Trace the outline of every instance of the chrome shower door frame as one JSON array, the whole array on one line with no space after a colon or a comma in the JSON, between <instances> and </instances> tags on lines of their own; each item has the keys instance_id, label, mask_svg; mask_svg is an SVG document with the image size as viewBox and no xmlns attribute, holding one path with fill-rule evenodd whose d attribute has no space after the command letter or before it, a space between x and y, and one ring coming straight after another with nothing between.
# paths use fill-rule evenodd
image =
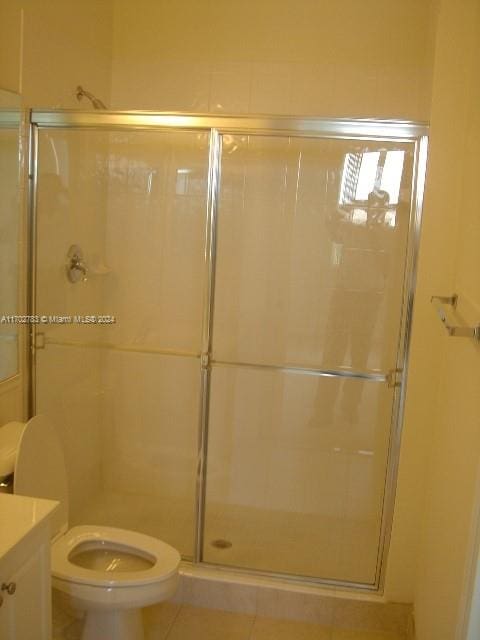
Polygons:
<instances>
[{"instance_id":1,"label":"chrome shower door frame","mask_svg":"<svg viewBox=\"0 0 480 640\"><path fill-rule=\"evenodd\" d=\"M410 215L404 278L399 347L397 353L396 371L402 372L398 379L390 380L388 375L370 374L313 369L300 369L305 374L331 377L345 376L392 384L394 395L387 462L382 521L375 582L370 584L287 575L278 573L209 565L221 570L263 575L303 583L334 586L358 590L382 592L392 528L405 396L410 338L427 153L428 126L424 123L384 120L303 118L270 116L234 116L144 112L96 112L32 110L30 114L29 210L28 315L34 316L36 311L36 207L38 163L38 134L41 129L134 130L166 130L201 131L210 134L204 254L205 285L203 297L203 320L201 352L199 356L201 377L198 440L195 541L194 563L202 563L205 511L210 384L212 363L212 342L215 283L216 237L218 208L221 180L222 135L232 134L384 141L410 142L414 144L414 162L411 190ZM35 415L35 358L36 342L35 325L31 325L29 335L28 416Z\"/></svg>"}]
</instances>

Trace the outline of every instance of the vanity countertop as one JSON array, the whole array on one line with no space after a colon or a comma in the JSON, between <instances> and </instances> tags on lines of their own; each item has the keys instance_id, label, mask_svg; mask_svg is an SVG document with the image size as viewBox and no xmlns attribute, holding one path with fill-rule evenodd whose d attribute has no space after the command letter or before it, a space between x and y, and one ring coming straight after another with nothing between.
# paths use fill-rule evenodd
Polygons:
<instances>
[{"instance_id":1,"label":"vanity countertop","mask_svg":"<svg viewBox=\"0 0 480 640\"><path fill-rule=\"evenodd\" d=\"M0 560L3 558L31 532L35 529L42 525L57 508L59 503L52 500L42 499L17 495L5 494L0 494Z\"/></svg>"}]
</instances>

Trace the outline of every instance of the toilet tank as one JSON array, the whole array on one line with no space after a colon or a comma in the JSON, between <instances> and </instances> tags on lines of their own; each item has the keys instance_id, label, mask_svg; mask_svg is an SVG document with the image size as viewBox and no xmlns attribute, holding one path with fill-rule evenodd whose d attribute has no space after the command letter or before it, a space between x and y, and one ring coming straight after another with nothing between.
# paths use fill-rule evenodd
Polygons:
<instances>
[{"instance_id":1,"label":"toilet tank","mask_svg":"<svg viewBox=\"0 0 480 640\"><path fill-rule=\"evenodd\" d=\"M64 456L59 439L50 421L45 416L39 415L29 420L26 424L20 423L10 423L0 429L0 434L8 427L10 433L5 432L3 440L7 443L5 447L0 447L0 456L8 453L8 459L3 466L5 471L11 470L13 465L13 493L27 496L57 500L60 504L51 519L51 533L53 538L68 529L68 489ZM16 452L14 447L16 443Z\"/></svg>"}]
</instances>

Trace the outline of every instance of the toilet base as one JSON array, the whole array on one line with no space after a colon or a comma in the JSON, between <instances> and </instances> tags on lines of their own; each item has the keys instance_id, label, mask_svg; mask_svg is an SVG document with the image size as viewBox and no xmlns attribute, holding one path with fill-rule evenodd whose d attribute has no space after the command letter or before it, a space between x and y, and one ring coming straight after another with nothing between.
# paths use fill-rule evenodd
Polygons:
<instances>
[{"instance_id":1,"label":"toilet base","mask_svg":"<svg viewBox=\"0 0 480 640\"><path fill-rule=\"evenodd\" d=\"M91 610L87 611L84 627L81 640L105 640L109 639L122 640L144 640L144 632L142 616L140 609L122 609L118 610Z\"/></svg>"}]
</instances>

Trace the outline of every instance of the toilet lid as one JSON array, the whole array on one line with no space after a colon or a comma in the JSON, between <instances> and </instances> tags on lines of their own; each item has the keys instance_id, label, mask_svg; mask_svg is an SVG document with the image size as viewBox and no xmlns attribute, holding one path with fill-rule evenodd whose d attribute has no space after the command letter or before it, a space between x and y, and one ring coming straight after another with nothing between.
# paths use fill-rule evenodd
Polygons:
<instances>
[{"instance_id":1,"label":"toilet lid","mask_svg":"<svg viewBox=\"0 0 480 640\"><path fill-rule=\"evenodd\" d=\"M34 417L27 422L19 443L14 472L14 493L27 496L56 500L60 502L60 506L53 514L51 524L53 537L62 531L66 530L68 522L68 491L65 464L62 448L57 435L49 420L45 416L39 415Z\"/></svg>"}]
</instances>

